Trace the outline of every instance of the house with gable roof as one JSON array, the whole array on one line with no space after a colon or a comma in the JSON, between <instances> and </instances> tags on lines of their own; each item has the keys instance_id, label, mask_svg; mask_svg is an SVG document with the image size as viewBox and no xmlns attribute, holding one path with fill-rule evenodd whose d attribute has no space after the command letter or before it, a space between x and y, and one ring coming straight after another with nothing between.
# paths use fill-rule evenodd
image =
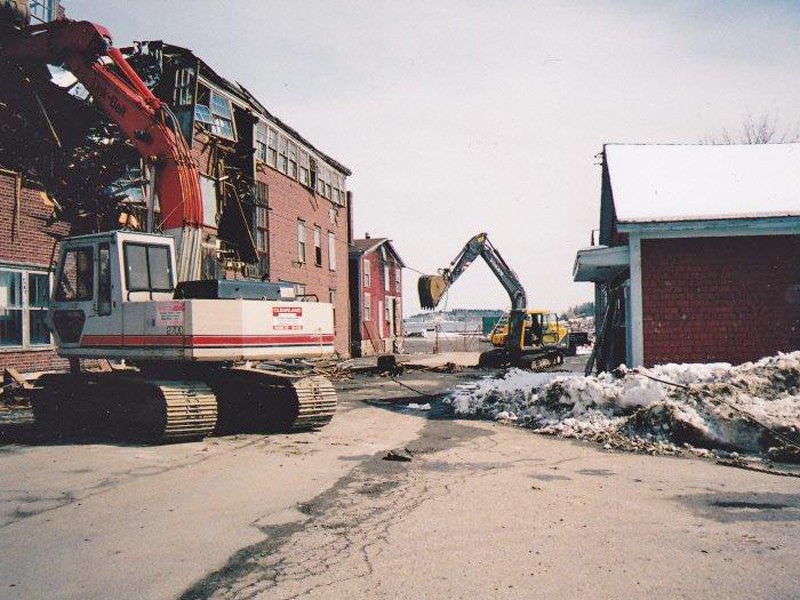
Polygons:
<instances>
[{"instance_id":1,"label":"house with gable roof","mask_svg":"<svg viewBox=\"0 0 800 600\"><path fill-rule=\"evenodd\" d=\"M350 325L351 355L357 357L399 351L402 340L402 270L405 265L389 239L385 238L373 238L366 234L365 238L353 240L349 254L350 278Z\"/></svg>"}]
</instances>

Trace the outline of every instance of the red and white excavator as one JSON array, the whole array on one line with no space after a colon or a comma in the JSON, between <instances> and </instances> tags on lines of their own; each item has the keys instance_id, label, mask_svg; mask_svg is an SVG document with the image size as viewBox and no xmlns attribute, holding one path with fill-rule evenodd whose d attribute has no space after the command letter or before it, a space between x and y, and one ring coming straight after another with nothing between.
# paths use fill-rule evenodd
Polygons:
<instances>
[{"instance_id":1,"label":"red and white excavator","mask_svg":"<svg viewBox=\"0 0 800 600\"><path fill-rule=\"evenodd\" d=\"M162 233L112 231L63 239L47 318L61 356L70 358L71 373L42 376L32 403L37 426L55 433L79 428L108 429L136 438L159 442L202 438L216 430L285 431L315 428L327 424L335 413L336 397L332 384L322 376L287 375L258 362L274 359L333 356L334 352L333 308L331 304L298 302L291 287L269 282L200 280L203 209L198 168L169 108L152 93L119 52L106 29L93 23L63 20L28 26L27 4L21 0L1 0L0 6L5 32L0 41L0 60L20 64L42 63L65 66L83 84L103 113L116 122L155 174L153 187L159 201ZM100 373L80 371L82 358L123 359L129 368Z\"/></svg>"}]
</instances>

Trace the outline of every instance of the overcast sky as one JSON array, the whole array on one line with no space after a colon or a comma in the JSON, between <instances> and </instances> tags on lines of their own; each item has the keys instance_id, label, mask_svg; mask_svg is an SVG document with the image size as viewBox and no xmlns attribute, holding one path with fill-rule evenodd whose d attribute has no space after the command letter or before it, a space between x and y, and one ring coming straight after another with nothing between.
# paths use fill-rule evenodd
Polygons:
<instances>
[{"instance_id":1,"label":"overcast sky","mask_svg":"<svg viewBox=\"0 0 800 600\"><path fill-rule=\"evenodd\" d=\"M560 310L593 298L591 285L571 282L575 250L587 246L599 219L600 173L596 157L604 143L695 143L714 131L738 129L747 115L770 114L784 131L797 132L800 101L800 2L678 2L555 2L507 1L345 2L168 0L64 0L69 16L105 24L120 47L134 40L159 39L192 49L222 75L245 85L271 111L354 172L347 185L354 194L355 236L390 237L409 268L429 273L447 265L471 236L484 230L522 279L531 306ZM510 301L480 259L450 290L447 308L505 308ZM405 271L405 315L418 312L415 271Z\"/></svg>"}]
</instances>

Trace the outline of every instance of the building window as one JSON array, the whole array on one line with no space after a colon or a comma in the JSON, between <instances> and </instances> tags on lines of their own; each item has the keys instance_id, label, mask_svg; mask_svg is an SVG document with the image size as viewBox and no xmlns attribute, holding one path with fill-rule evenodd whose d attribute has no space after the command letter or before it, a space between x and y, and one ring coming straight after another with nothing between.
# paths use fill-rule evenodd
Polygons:
<instances>
[{"instance_id":1,"label":"building window","mask_svg":"<svg viewBox=\"0 0 800 600\"><path fill-rule=\"evenodd\" d=\"M255 129L255 139L256 159L266 163L268 159L268 127L262 122L258 122Z\"/></svg>"},{"instance_id":2,"label":"building window","mask_svg":"<svg viewBox=\"0 0 800 600\"><path fill-rule=\"evenodd\" d=\"M333 232L328 232L328 248L329 268L332 272L336 270L336 240L335 236Z\"/></svg>"},{"instance_id":3,"label":"building window","mask_svg":"<svg viewBox=\"0 0 800 600\"><path fill-rule=\"evenodd\" d=\"M56 9L57 5L57 0L31 0L29 4L30 8L30 11L34 21L45 22L50 22L56 19L57 15Z\"/></svg>"},{"instance_id":4,"label":"building window","mask_svg":"<svg viewBox=\"0 0 800 600\"><path fill-rule=\"evenodd\" d=\"M233 123L233 111L231 101L226 97L204 86L198 86L197 103L195 107L195 121L213 134L220 137L235 140L235 131Z\"/></svg>"},{"instance_id":5,"label":"building window","mask_svg":"<svg viewBox=\"0 0 800 600\"><path fill-rule=\"evenodd\" d=\"M272 167L277 168L278 147L279 141L279 135L277 131L269 127L268 144L268 159L267 161Z\"/></svg>"},{"instance_id":6,"label":"building window","mask_svg":"<svg viewBox=\"0 0 800 600\"><path fill-rule=\"evenodd\" d=\"M333 308L333 312L334 332L336 329L336 289L329 289L329 302Z\"/></svg>"},{"instance_id":7,"label":"building window","mask_svg":"<svg viewBox=\"0 0 800 600\"><path fill-rule=\"evenodd\" d=\"M174 100L176 105L181 106L188 106L192 104L194 99L194 68L179 68L175 74L175 79Z\"/></svg>"},{"instance_id":8,"label":"building window","mask_svg":"<svg viewBox=\"0 0 800 600\"><path fill-rule=\"evenodd\" d=\"M322 257L321 234L321 228L318 226L314 226L313 233L314 253L315 266L322 267Z\"/></svg>"},{"instance_id":9,"label":"building window","mask_svg":"<svg viewBox=\"0 0 800 600\"><path fill-rule=\"evenodd\" d=\"M23 312L24 306L22 296L22 272L16 272L1 270L0 275L0 346L23 346Z\"/></svg>"},{"instance_id":10,"label":"building window","mask_svg":"<svg viewBox=\"0 0 800 600\"><path fill-rule=\"evenodd\" d=\"M50 346L51 342L50 334L45 324L45 319L50 291L50 277L48 273L17 270L0 269L0 347Z\"/></svg>"},{"instance_id":11,"label":"building window","mask_svg":"<svg viewBox=\"0 0 800 600\"><path fill-rule=\"evenodd\" d=\"M371 284L371 272L370 274L371 267L369 259L363 259L363 286L368 288Z\"/></svg>"},{"instance_id":12,"label":"building window","mask_svg":"<svg viewBox=\"0 0 800 600\"><path fill-rule=\"evenodd\" d=\"M285 136L281 135L279 138L278 157L278 169L285 174L288 174L288 140Z\"/></svg>"},{"instance_id":13,"label":"building window","mask_svg":"<svg viewBox=\"0 0 800 600\"><path fill-rule=\"evenodd\" d=\"M299 153L299 179L301 183L307 187L311 187L310 167L309 154L300 148Z\"/></svg>"},{"instance_id":14,"label":"building window","mask_svg":"<svg viewBox=\"0 0 800 600\"><path fill-rule=\"evenodd\" d=\"M268 208L264 206L256 206L256 250L263 253L268 253Z\"/></svg>"},{"instance_id":15,"label":"building window","mask_svg":"<svg viewBox=\"0 0 800 600\"><path fill-rule=\"evenodd\" d=\"M390 268L389 264L384 264L384 288L386 292L390 291Z\"/></svg>"},{"instance_id":16,"label":"building window","mask_svg":"<svg viewBox=\"0 0 800 600\"><path fill-rule=\"evenodd\" d=\"M259 257L261 272L263 276L268 273L268 260L267 256L269 249L269 238L268 234L269 228L269 185L261 181L256 181L255 189L256 195L256 201L253 215L254 237L257 252L262 256Z\"/></svg>"},{"instance_id":17,"label":"building window","mask_svg":"<svg viewBox=\"0 0 800 600\"><path fill-rule=\"evenodd\" d=\"M364 294L364 304L363 309L364 321L371 321L371 297L370 293L366 292Z\"/></svg>"},{"instance_id":18,"label":"building window","mask_svg":"<svg viewBox=\"0 0 800 600\"><path fill-rule=\"evenodd\" d=\"M222 137L233 140L235 138L233 120L232 105L229 99L217 93L212 90L211 95L211 110L215 125L215 132Z\"/></svg>"},{"instance_id":19,"label":"building window","mask_svg":"<svg viewBox=\"0 0 800 600\"><path fill-rule=\"evenodd\" d=\"M292 179L297 179L298 163L297 148L296 144L289 140L288 145L288 174Z\"/></svg>"},{"instance_id":20,"label":"building window","mask_svg":"<svg viewBox=\"0 0 800 600\"><path fill-rule=\"evenodd\" d=\"M398 292L398 294L402 284L401 277L401 273L402 271L400 266L396 264L395 269L395 275L396 289Z\"/></svg>"},{"instance_id":21,"label":"building window","mask_svg":"<svg viewBox=\"0 0 800 600\"><path fill-rule=\"evenodd\" d=\"M302 220L298 220L297 228L298 250L298 262L302 263L306 263L306 235L305 222Z\"/></svg>"}]
</instances>

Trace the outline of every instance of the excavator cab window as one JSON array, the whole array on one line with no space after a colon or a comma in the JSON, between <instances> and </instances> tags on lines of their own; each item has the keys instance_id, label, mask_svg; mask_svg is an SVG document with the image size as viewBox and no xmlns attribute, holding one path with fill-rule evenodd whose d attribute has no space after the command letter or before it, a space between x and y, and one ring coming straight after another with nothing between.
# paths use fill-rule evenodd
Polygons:
<instances>
[{"instance_id":1,"label":"excavator cab window","mask_svg":"<svg viewBox=\"0 0 800 600\"><path fill-rule=\"evenodd\" d=\"M56 301L71 302L90 300L93 298L94 286L94 269L93 246L82 247L71 249L64 253L56 294Z\"/></svg>"},{"instance_id":2,"label":"excavator cab window","mask_svg":"<svg viewBox=\"0 0 800 600\"><path fill-rule=\"evenodd\" d=\"M98 270L97 274L98 280L98 288L97 311L98 315L103 316L111 315L112 304L111 291L112 286L111 279L111 268L110 249L109 244L103 243L98 246Z\"/></svg>"},{"instance_id":3,"label":"excavator cab window","mask_svg":"<svg viewBox=\"0 0 800 600\"><path fill-rule=\"evenodd\" d=\"M169 247L162 245L153 245L128 242L123 244L124 252L127 292L172 292L174 288L174 281L171 264Z\"/></svg>"}]
</instances>

